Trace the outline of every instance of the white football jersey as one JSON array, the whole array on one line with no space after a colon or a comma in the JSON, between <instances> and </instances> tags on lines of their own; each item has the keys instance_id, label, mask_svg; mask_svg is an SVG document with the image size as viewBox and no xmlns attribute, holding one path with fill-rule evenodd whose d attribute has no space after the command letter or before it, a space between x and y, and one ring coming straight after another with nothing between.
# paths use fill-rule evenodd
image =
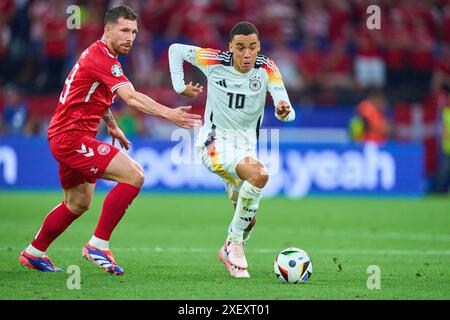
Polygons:
<instances>
[{"instance_id":1,"label":"white football jersey","mask_svg":"<svg viewBox=\"0 0 450 320\"><path fill-rule=\"evenodd\" d=\"M201 70L207 78L207 97L204 118L204 122L197 140L198 143L208 143L208 140L219 136L223 140L233 139L239 143L256 146L259 128L262 123L267 91L272 95L275 105L281 100L286 101L291 106L280 72L273 61L262 55L258 55L254 67L247 73L238 72L233 66L233 58L232 53L186 45L174 44L169 48L169 62L172 81L175 91L181 93L185 88L183 65L183 60L187 61ZM290 119L295 112L291 109Z\"/></svg>"}]
</instances>

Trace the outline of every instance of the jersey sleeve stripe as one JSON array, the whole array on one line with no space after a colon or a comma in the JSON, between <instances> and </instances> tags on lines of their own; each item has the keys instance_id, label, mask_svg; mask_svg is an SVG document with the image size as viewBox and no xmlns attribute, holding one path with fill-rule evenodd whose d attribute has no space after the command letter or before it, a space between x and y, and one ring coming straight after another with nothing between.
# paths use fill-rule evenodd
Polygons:
<instances>
[{"instance_id":1,"label":"jersey sleeve stripe","mask_svg":"<svg viewBox=\"0 0 450 320\"><path fill-rule=\"evenodd\" d=\"M217 57L218 55L218 54L211 52L199 52L199 56L208 58L209 57Z\"/></svg>"},{"instance_id":2,"label":"jersey sleeve stripe","mask_svg":"<svg viewBox=\"0 0 450 320\"><path fill-rule=\"evenodd\" d=\"M218 57L220 50L216 50L207 48L201 48L197 50L195 57L197 64L203 67L220 64Z\"/></svg>"},{"instance_id":3,"label":"jersey sleeve stripe","mask_svg":"<svg viewBox=\"0 0 450 320\"><path fill-rule=\"evenodd\" d=\"M274 62L275 61L271 60L264 56L258 56L257 59L257 63L261 64L262 68L264 68L266 71L269 77L269 83L276 84L282 84L283 82L281 74L278 68Z\"/></svg>"},{"instance_id":4,"label":"jersey sleeve stripe","mask_svg":"<svg viewBox=\"0 0 450 320\"><path fill-rule=\"evenodd\" d=\"M111 92L114 93L114 91L118 89L120 87L127 85L131 85L133 87L132 83L128 81L129 82L122 82L115 85L111 88Z\"/></svg>"},{"instance_id":5,"label":"jersey sleeve stripe","mask_svg":"<svg viewBox=\"0 0 450 320\"><path fill-rule=\"evenodd\" d=\"M279 72L274 71L274 70L266 65L264 68L266 71L269 77L269 83L276 84L282 84L283 82L282 78Z\"/></svg>"}]
</instances>

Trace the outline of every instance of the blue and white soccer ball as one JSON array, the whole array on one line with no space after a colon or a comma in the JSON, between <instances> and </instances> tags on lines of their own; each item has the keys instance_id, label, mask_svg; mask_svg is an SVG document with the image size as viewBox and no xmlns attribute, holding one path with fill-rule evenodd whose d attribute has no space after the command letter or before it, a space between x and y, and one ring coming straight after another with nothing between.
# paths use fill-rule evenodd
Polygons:
<instances>
[{"instance_id":1,"label":"blue and white soccer ball","mask_svg":"<svg viewBox=\"0 0 450 320\"><path fill-rule=\"evenodd\" d=\"M292 284L303 283L307 281L311 277L312 273L312 262L310 258L307 253L303 250L295 247L291 247L281 251L278 255L274 263L274 270L275 274L280 282L287 284Z\"/></svg>"}]
</instances>

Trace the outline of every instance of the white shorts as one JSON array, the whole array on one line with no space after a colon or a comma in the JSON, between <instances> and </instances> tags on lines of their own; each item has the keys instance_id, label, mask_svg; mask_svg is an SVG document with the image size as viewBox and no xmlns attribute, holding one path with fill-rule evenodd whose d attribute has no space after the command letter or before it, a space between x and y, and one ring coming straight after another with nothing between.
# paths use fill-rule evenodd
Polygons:
<instances>
[{"instance_id":1,"label":"white shorts","mask_svg":"<svg viewBox=\"0 0 450 320\"><path fill-rule=\"evenodd\" d=\"M230 199L236 204L239 190L242 184L242 182L236 172L236 165L245 158L249 157L252 159L257 160L256 148L246 147L244 148L232 143L220 142L220 140L215 140L206 146L204 144L200 145L196 145L196 151L204 166L213 173L221 177L225 185L226 190Z\"/></svg>"}]
</instances>

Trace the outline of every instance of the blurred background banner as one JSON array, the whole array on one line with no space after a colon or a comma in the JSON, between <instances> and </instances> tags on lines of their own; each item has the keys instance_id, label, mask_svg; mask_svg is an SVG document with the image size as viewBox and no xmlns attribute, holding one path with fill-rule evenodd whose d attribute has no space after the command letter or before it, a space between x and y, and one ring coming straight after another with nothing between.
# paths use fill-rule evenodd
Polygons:
<instances>
[{"instance_id":1,"label":"blurred background banner","mask_svg":"<svg viewBox=\"0 0 450 320\"><path fill-rule=\"evenodd\" d=\"M273 186L270 194L279 193L300 195L332 191L338 193L417 194L436 192L449 193L450 178L450 0L211 0L159 1L155 0L60 0L0 0L0 135L20 158L17 184L9 185L3 177L1 188L36 186L32 177L45 173L39 185L53 188L58 183L56 161L50 169L46 141L47 128L66 77L82 52L103 34L103 15L109 7L125 3L137 11L139 32L130 54L119 58L125 73L137 90L168 106L193 105L192 112L203 115L207 92L192 101L173 92L169 71L167 51L170 44L177 42L228 51L229 31L239 21L248 20L258 27L261 40L261 53L274 60L281 72L292 103L298 116L293 123L282 123L273 116L273 101L268 97L262 128L279 128L284 165L289 153L285 143L289 143L304 156L309 150L305 143L315 143L311 150L333 150L339 157L353 149L365 156L363 144L375 143L395 158L395 187L383 189L381 184L373 188L345 187L346 177L336 178L338 182L325 184L317 176L311 186L302 191ZM116 98L111 108L119 125L130 139L137 142L149 139L169 142L174 126L163 120L142 115ZM200 71L185 63L185 80L205 84L205 77ZM378 6L380 14L378 23L367 25L373 18L367 10L372 5ZM179 169L180 181L171 182L178 188L177 183L183 186L189 174ZM198 185L191 190L218 189L220 184ZM171 184L158 183L155 188L172 190ZM26 148L34 151L32 158L22 158ZM47 165L35 173L37 159ZM271 177L271 185L282 179L281 175ZM106 134L103 122L98 129L101 136ZM146 146L158 151L158 145L151 142ZM403 149L412 153L405 161ZM74 20L73 13L80 13L79 19ZM3 158L0 170L6 171ZM3 150L2 157L8 157L8 152ZM68 23L79 20L79 26Z\"/></svg>"},{"instance_id":2,"label":"blurred background banner","mask_svg":"<svg viewBox=\"0 0 450 320\"><path fill-rule=\"evenodd\" d=\"M399 144L391 143L380 147L375 144L306 144L294 143L284 143L266 152L260 152L260 158L267 166L271 177L264 191L265 196L285 195L294 198L310 195L361 195L420 196L424 195L423 153L421 144ZM224 188L220 179L207 171L196 156L192 147L188 143L180 148L179 142L156 141L145 139L134 139L130 155L143 166L145 173L145 182L142 190L151 191L202 192L223 192ZM3 137L0 141L0 189L5 190L29 189L34 190L58 190L59 185L57 165L51 154L46 140L38 137L31 138ZM111 184L107 181L100 180L96 189L110 188Z\"/></svg>"}]
</instances>

